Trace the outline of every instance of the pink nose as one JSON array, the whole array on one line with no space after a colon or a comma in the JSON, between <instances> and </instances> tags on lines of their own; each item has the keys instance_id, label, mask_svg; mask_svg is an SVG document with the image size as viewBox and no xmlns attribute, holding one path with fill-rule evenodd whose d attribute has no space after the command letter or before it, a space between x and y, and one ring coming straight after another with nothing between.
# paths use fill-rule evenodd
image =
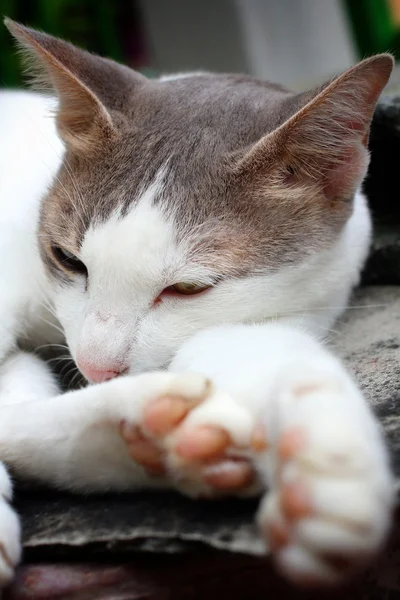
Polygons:
<instances>
[{"instance_id":1,"label":"pink nose","mask_svg":"<svg viewBox=\"0 0 400 600\"><path fill-rule=\"evenodd\" d=\"M127 371L126 366L115 361L111 361L107 364L106 360L104 365L100 365L94 361L93 362L87 359L78 349L76 360L77 365L82 374L91 382L96 383L101 383L109 380Z\"/></svg>"},{"instance_id":2,"label":"pink nose","mask_svg":"<svg viewBox=\"0 0 400 600\"><path fill-rule=\"evenodd\" d=\"M101 383L109 380L120 375L121 371L117 370L97 370L85 367L80 366L80 370L89 381L96 383Z\"/></svg>"}]
</instances>

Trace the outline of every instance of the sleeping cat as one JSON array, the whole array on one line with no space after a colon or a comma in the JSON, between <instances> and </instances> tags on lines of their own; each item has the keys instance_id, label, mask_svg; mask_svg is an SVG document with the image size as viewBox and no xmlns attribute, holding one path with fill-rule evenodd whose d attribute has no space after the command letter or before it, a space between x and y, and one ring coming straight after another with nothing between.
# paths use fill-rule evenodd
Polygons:
<instances>
[{"instance_id":1,"label":"sleeping cat","mask_svg":"<svg viewBox=\"0 0 400 600\"><path fill-rule=\"evenodd\" d=\"M3 92L0 102L0 251L0 457L12 472L66 489L87 492L169 487L194 497L245 496L265 492L257 517L260 531L281 572L296 584L341 582L373 557L386 537L394 501L393 485L380 428L352 377L322 343L329 329L345 308L367 254L371 232L370 215L360 187L368 167L368 132L375 104L391 73L393 60L388 54L367 59L321 87L300 94L247 76L198 73L149 80L128 68L90 54L67 43L7 20L6 25L32 61L29 70L52 88L58 99L26 92ZM10 504L11 486L5 467L0 468L0 579L5 585L20 557L19 524ZM57 344L67 348L90 386L63 394L48 365L31 351Z\"/></svg>"}]
</instances>

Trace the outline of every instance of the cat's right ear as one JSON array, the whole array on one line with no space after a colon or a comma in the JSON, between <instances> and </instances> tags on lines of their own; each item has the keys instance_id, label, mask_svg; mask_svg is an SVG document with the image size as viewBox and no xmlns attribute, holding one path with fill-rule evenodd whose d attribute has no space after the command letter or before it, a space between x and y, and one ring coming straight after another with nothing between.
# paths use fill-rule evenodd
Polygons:
<instances>
[{"instance_id":1,"label":"cat's right ear","mask_svg":"<svg viewBox=\"0 0 400 600\"><path fill-rule=\"evenodd\" d=\"M268 179L270 192L275 191L278 197L293 193L302 186L311 184L316 191L314 199L325 199L334 207L338 201L346 202L352 199L365 176L369 162L368 143L369 130L375 107L381 93L388 81L394 65L393 58L387 54L381 54L364 60L321 87L298 96L303 106L273 132L262 137L243 157L236 168L239 175L259 179L263 186Z\"/></svg>"},{"instance_id":2,"label":"cat's right ear","mask_svg":"<svg viewBox=\"0 0 400 600\"><path fill-rule=\"evenodd\" d=\"M114 114L123 108L124 98L131 94L134 87L140 84L147 79L132 70L109 60L91 54L53 36L31 29L6 18L5 24L18 43L24 57L27 61L27 71L33 82L42 89L55 91L59 100L57 116L57 126L60 135L68 147L77 152L87 153L102 147L105 140L116 134Z\"/></svg>"}]
</instances>

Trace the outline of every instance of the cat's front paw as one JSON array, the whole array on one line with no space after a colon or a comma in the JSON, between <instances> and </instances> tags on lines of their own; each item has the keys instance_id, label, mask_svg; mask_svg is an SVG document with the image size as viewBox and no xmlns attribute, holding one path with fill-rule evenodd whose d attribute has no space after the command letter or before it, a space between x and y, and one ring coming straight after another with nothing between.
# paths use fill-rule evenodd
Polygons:
<instances>
[{"instance_id":1,"label":"cat's front paw","mask_svg":"<svg viewBox=\"0 0 400 600\"><path fill-rule=\"evenodd\" d=\"M21 556L20 526L18 517L8 502L11 500L11 487L9 477L4 467L0 462L0 589L9 583L13 576L15 567L19 563Z\"/></svg>"},{"instance_id":2,"label":"cat's front paw","mask_svg":"<svg viewBox=\"0 0 400 600\"><path fill-rule=\"evenodd\" d=\"M373 418L362 411L358 414L357 403L343 397L347 393L358 393L358 390L344 389L339 385L311 378L309 382L299 380L282 392L286 397L282 399L281 428L275 447L273 483L271 491L264 497L259 510L258 521L280 571L297 585L321 585L341 583L367 564L382 546L390 524L394 497L392 481L384 446Z\"/></svg>"},{"instance_id":3,"label":"cat's front paw","mask_svg":"<svg viewBox=\"0 0 400 600\"><path fill-rule=\"evenodd\" d=\"M153 477L167 477L175 488L191 496L215 497L224 494L248 494L258 490L259 484L251 459L252 452L264 450L265 441L248 412L238 405L227 395L214 390L211 381L197 375L168 375L165 379L165 387L149 394L141 410L139 419L131 420L125 417L120 424L120 433L128 448L130 457ZM159 378L165 375L154 374L145 376L152 387L152 377Z\"/></svg>"}]
</instances>

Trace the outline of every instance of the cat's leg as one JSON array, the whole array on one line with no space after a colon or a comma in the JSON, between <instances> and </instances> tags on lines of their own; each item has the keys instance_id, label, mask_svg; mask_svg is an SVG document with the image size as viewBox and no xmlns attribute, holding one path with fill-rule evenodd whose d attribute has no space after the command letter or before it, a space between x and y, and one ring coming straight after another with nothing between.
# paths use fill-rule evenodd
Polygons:
<instances>
[{"instance_id":1,"label":"cat's leg","mask_svg":"<svg viewBox=\"0 0 400 600\"><path fill-rule=\"evenodd\" d=\"M0 456L16 474L69 489L92 491L111 489L133 489L147 485L163 485L163 479L149 477L149 471L135 464L129 455L129 449L121 434L124 424L141 423L145 421L142 416L145 406L160 397L180 398L189 407L198 402L210 392L210 386L204 377L186 375L181 377L165 373L140 379L130 378L112 382L108 385L89 388L69 394L60 395L56 380L44 362L33 354L18 352L9 357L0 367ZM20 527L18 518L10 505L12 490L10 478L4 465L0 462L0 588L10 581L21 554Z\"/></svg>"},{"instance_id":2,"label":"cat's leg","mask_svg":"<svg viewBox=\"0 0 400 600\"><path fill-rule=\"evenodd\" d=\"M13 355L0 366L0 406L12 403L22 403L40 398L44 399L57 393L57 386L55 380L42 361L33 355L21 352ZM10 504L12 497L12 487L10 478L4 465L0 462L0 587L6 585L13 576L14 569L20 559L21 554L20 527L18 518Z\"/></svg>"},{"instance_id":3,"label":"cat's leg","mask_svg":"<svg viewBox=\"0 0 400 600\"><path fill-rule=\"evenodd\" d=\"M157 456L149 456L147 448L143 448L140 437L147 429L148 422L157 429L157 435L161 435L159 428L160 402L162 407L172 402L175 410L174 415L162 413L163 426L166 433L193 408L212 393L212 386L206 378L192 374L153 373L134 377L122 377L103 384L63 394L55 393L55 383L45 364L36 357L21 353L2 367L3 375L0 398L0 459L19 475L71 490L84 491L126 490L147 487L172 486L164 469L161 474ZM136 462L131 455L132 446L140 459Z\"/></svg>"},{"instance_id":4,"label":"cat's leg","mask_svg":"<svg viewBox=\"0 0 400 600\"><path fill-rule=\"evenodd\" d=\"M306 354L294 360L276 377L273 395L262 420L269 435L270 451L256 459L259 471L271 488L262 501L258 515L258 523L269 544L280 570L299 584L335 583L344 579L364 565L380 548L385 540L391 520L394 501L394 487L389 468L389 461L381 432L362 395L339 362L327 355L314 356Z\"/></svg>"},{"instance_id":5,"label":"cat's leg","mask_svg":"<svg viewBox=\"0 0 400 600\"><path fill-rule=\"evenodd\" d=\"M16 474L62 488L79 491L133 490L148 487L175 487L179 489L184 486L178 469L169 474L168 456L173 455L173 433L178 425L197 405L215 395L212 385L205 377L191 374L154 373L136 377L123 377L103 384L60 395L55 379L45 363L35 356L21 352L10 357L0 368L0 457ZM0 586L8 581L20 556L20 536L18 519L7 502L11 496L10 478L0 462ZM237 407L248 427L252 419L246 419L247 412ZM197 477L189 482L192 492L197 484ZM150 437L155 445L148 444L146 436ZM165 449L169 442L172 451Z\"/></svg>"},{"instance_id":6,"label":"cat's leg","mask_svg":"<svg viewBox=\"0 0 400 600\"><path fill-rule=\"evenodd\" d=\"M174 433L181 422L192 413L195 407L219 395L206 378L196 374L151 373L134 377L121 377L106 383L60 395L56 383L45 363L35 356L20 352L11 358L0 368L0 458L18 474L61 487L80 491L125 490L143 487L181 487L185 482L171 481L170 474L182 479L179 469L173 469L167 460L174 457ZM252 420L247 411L232 402L232 411L242 423L241 434L245 444L252 430ZM197 475L188 484L190 492L196 495ZM248 477L249 467L246 463L244 476ZM207 487L201 482L201 492ZM224 393L225 403L230 399Z\"/></svg>"},{"instance_id":7,"label":"cat's leg","mask_svg":"<svg viewBox=\"0 0 400 600\"><path fill-rule=\"evenodd\" d=\"M18 517L10 505L12 498L12 487L10 478L4 465L0 462L0 588L6 585L12 579L15 567L18 563L21 555L20 528Z\"/></svg>"},{"instance_id":8,"label":"cat's leg","mask_svg":"<svg viewBox=\"0 0 400 600\"><path fill-rule=\"evenodd\" d=\"M243 466L255 464L260 478L270 489L260 507L258 522L281 570L295 582L339 582L371 558L383 542L389 526L394 498L387 454L378 424L362 395L340 362L308 335L292 327L273 324L262 326L219 327L197 335L181 349L171 366L175 371L195 370L211 377L220 391L191 410L177 427L170 429L164 440L159 435L158 448L164 448L164 462L180 484L180 489L193 495L215 495L221 491L244 493L257 489L257 482L251 483L250 471ZM178 410L170 400L169 407L153 404L154 414ZM149 439L158 437L155 427Z\"/></svg>"},{"instance_id":9,"label":"cat's leg","mask_svg":"<svg viewBox=\"0 0 400 600\"><path fill-rule=\"evenodd\" d=\"M50 399L60 393L60 389L55 377L42 359L33 354L25 352L16 352L9 357L0 367L0 407L5 405Z\"/></svg>"},{"instance_id":10,"label":"cat's leg","mask_svg":"<svg viewBox=\"0 0 400 600\"><path fill-rule=\"evenodd\" d=\"M18 322L16 313L8 309L8 306L0 304L0 365L9 353L13 351L15 347L16 333L18 330Z\"/></svg>"}]
</instances>

